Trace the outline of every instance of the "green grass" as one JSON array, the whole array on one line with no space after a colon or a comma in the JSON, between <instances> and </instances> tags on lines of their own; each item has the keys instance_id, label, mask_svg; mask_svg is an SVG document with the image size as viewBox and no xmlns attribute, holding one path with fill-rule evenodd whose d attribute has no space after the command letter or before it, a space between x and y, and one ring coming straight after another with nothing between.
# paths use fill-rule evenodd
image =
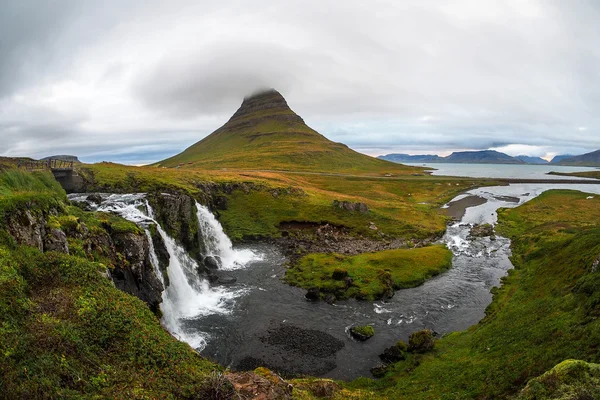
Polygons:
<instances>
[{"instance_id":1,"label":"green grass","mask_svg":"<svg viewBox=\"0 0 600 400\"><path fill-rule=\"evenodd\" d=\"M542 374L564 360L575 359L596 363L600 360L600 319L600 272L592 272L592 264L600 254L600 198L587 199L587 194L571 191L550 191L515 209L506 209L499 212L498 232L511 238L514 268L504 280L502 287L494 290L494 300L486 311L486 317L478 324L463 332L453 333L438 341L433 352L422 355L411 355L393 366L385 379L376 382L362 379L346 384L347 390L360 390L364 398L425 399L496 399L509 398L519 392L529 380Z\"/></svg>"},{"instance_id":2,"label":"green grass","mask_svg":"<svg viewBox=\"0 0 600 400\"><path fill-rule=\"evenodd\" d=\"M320 289L322 293L333 293L338 299L355 298L366 300L371 300L380 298L388 293L390 289L396 290L418 286L430 278L448 269L451 265L452 254L444 245L435 245L421 248L390 250L372 253L366 253L354 256L345 256L337 254L310 254L303 257L292 267L286 271L285 281L290 284L308 289L316 287ZM351 286L343 279L346 275L352 279Z\"/></svg>"},{"instance_id":3,"label":"green grass","mask_svg":"<svg viewBox=\"0 0 600 400\"><path fill-rule=\"evenodd\" d=\"M421 239L440 236L444 231L448 219L438 208L461 192L476 186L492 184L490 180L420 176L407 176L392 178L381 178L365 176L327 176L285 173L237 171L208 171L200 169L178 169L147 167L132 167L107 163L81 166L81 173L88 181L88 191L121 192L177 192L189 194L203 204L208 204L216 196L227 197L228 208L217 213L226 233L235 241L253 238L280 237L279 225L283 222L295 221L333 224L346 227L355 235L382 239L392 237ZM344 200L366 203L371 211L367 214L351 213L331 207L334 200ZM371 221L378 227L377 231L370 229Z\"/></svg>"},{"instance_id":4,"label":"green grass","mask_svg":"<svg viewBox=\"0 0 600 400\"><path fill-rule=\"evenodd\" d=\"M553 175L564 176L573 176L587 178L591 178L600 179L600 169L596 169L598 170L593 171L575 172L571 173L553 172L555 171L549 173Z\"/></svg>"}]
</instances>

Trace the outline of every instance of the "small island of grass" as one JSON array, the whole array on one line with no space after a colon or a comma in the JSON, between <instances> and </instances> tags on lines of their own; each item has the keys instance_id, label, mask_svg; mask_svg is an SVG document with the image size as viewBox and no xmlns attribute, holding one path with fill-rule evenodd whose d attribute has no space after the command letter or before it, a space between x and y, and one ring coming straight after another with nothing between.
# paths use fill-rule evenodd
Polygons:
<instances>
[{"instance_id":1,"label":"small island of grass","mask_svg":"<svg viewBox=\"0 0 600 400\"><path fill-rule=\"evenodd\" d=\"M395 290L419 286L428 279L446 270L451 266L452 254L444 245L434 245L426 247L411 249L397 249L351 256L346 256L338 254L310 254L303 257L292 267L286 272L285 281L290 284L308 289L317 287L322 294L333 294L338 299L355 298L365 300L371 300L392 297Z\"/></svg>"}]
</instances>

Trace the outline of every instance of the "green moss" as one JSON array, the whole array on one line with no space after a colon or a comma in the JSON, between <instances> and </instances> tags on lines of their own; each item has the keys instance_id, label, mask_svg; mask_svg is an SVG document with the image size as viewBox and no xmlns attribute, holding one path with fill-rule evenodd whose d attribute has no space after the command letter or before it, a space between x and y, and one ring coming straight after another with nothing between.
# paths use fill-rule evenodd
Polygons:
<instances>
[{"instance_id":1,"label":"green moss","mask_svg":"<svg viewBox=\"0 0 600 400\"><path fill-rule=\"evenodd\" d=\"M375 331L373 327L369 325L364 325L366 326L357 326L350 329L355 333L363 336L367 338L369 338L375 335Z\"/></svg>"},{"instance_id":2,"label":"green moss","mask_svg":"<svg viewBox=\"0 0 600 400\"><path fill-rule=\"evenodd\" d=\"M354 256L345 256L337 254L310 254L302 258L286 272L285 281L293 285L308 289L314 287L320 288L321 292L334 294L339 300L352 297L362 299L376 299L388 294L390 290L395 290L417 286L434 276L448 269L451 265L452 254L444 245L434 245L426 247L413 249L402 249L362 254ZM344 271L351 280L345 279L339 279L339 271Z\"/></svg>"},{"instance_id":3,"label":"green moss","mask_svg":"<svg viewBox=\"0 0 600 400\"><path fill-rule=\"evenodd\" d=\"M566 360L542 375L529 381L527 385L521 392L518 397L519 400L548 400L553 399L558 400L581 399L593 399L600 398L600 365L588 363L580 360Z\"/></svg>"}]
</instances>

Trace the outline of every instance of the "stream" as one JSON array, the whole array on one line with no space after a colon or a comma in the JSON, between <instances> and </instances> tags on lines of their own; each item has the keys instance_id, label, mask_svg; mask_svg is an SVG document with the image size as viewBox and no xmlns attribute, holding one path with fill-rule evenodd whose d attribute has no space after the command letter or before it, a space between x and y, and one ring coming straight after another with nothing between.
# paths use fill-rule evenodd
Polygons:
<instances>
[{"instance_id":1,"label":"stream","mask_svg":"<svg viewBox=\"0 0 600 400\"><path fill-rule=\"evenodd\" d=\"M158 225L158 230L171 257L168 269L170 284L162 294L162 325L177 338L186 342L212 360L235 369L252 369L262 364L287 376L306 374L348 380L363 376L371 377L369 369L380 363L378 355L401 338L404 342L412 332L427 328L437 332L438 336L468 328L483 318L485 309L492 299L490 291L512 267L510 260L510 240L500 237L468 238L472 224L496 223L498 207L516 207L550 189L571 189L600 195L600 185L534 184L510 184L512 185L477 188L456 197L451 203L472 195L484 199L485 203L467 208L460 221L450 225L441 241L453 252L452 268L416 288L399 290L390 301L339 301L333 305L322 302L311 303L304 299L305 290L283 284L285 258L275 246L262 244L234 248L219 223L207 208L197 204L198 222L207 245L206 254L221 256L226 273L238 279L231 285L211 285L195 272L197 264L174 239ZM95 207L99 211L113 212L146 228L156 222L143 194L116 195L102 194L103 202ZM366 342L356 342L348 334L348 327L367 324L374 326L376 335ZM70 200L84 201L89 194L69 195ZM153 254L153 263L159 274L156 258Z\"/></svg>"}]
</instances>

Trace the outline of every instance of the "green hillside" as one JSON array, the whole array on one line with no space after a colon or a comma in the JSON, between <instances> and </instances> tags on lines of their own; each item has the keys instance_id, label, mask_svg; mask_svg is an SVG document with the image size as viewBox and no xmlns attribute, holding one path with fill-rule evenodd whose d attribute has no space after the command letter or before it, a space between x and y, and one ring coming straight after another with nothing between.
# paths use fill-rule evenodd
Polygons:
<instances>
[{"instance_id":1,"label":"green hillside","mask_svg":"<svg viewBox=\"0 0 600 400\"><path fill-rule=\"evenodd\" d=\"M319 172L372 173L382 173L405 174L422 170L395 164L364 155L354 151L343 144L332 142L306 125L302 119L290 109L281 94L274 90L269 90L244 99L242 105L227 123L208 136L177 155L157 163L156 166L187 168L191 167L207 169L248 169L310 171Z\"/></svg>"}]
</instances>

